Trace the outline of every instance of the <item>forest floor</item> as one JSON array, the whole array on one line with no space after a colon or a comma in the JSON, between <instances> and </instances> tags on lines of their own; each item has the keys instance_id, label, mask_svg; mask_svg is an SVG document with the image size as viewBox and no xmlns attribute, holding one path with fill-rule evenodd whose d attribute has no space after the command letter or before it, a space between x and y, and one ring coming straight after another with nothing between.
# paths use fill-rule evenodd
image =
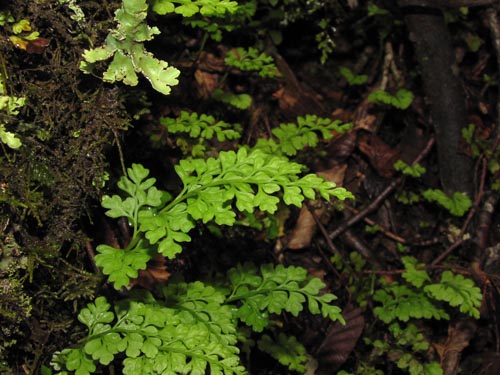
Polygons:
<instances>
[{"instance_id":1,"label":"forest floor","mask_svg":"<svg viewBox=\"0 0 500 375\"><path fill-rule=\"evenodd\" d=\"M178 118L184 112L206 114L241 127L241 138L209 141L203 148L204 157L276 137L273 130L312 115L352 126L342 134L331 132L331 139L319 137L315 145L306 145L292 158L327 180L346 188L356 198L343 201L309 201L300 208L284 206L259 226L220 227L200 226L175 260L156 257L133 283L134 288L153 290L177 273L191 282L246 261L302 266L327 284L329 292L336 294L347 324L332 323L316 316L280 317L283 330L298 337L312 355L308 365L308 374L381 374L437 374L429 364L438 363L444 374L497 374L500 370L499 284L500 278L500 216L497 208L499 183L497 109L499 76L492 27L483 8L464 14L455 9L446 14L457 61L458 74L464 93L467 122L459 152L474 163L469 178L475 186L468 196L443 193L443 168L459 168L439 162L438 148L441 143L430 116L420 71L401 11L387 4L387 12L367 14L368 4L333 6L329 29L335 42L324 64L315 36L326 30L318 27L322 12L315 10L279 28L268 12L256 13L259 34L247 25L217 41L173 16L166 21L156 15L150 17L163 33L148 45L155 54L180 70L179 83L167 97L153 90L143 77L137 86L103 82L99 72L85 76L79 68L83 50L101 44L114 23L112 16L121 1L96 2L83 0L78 2L87 17L77 24L65 4L52 1L14 1L2 6L0 15L11 14L16 22L26 20L39 35L20 44L12 41L14 21L1 27L0 70L4 95L27 98L18 115L9 114L5 123L23 142L17 151L3 144L0 168L0 374L48 374L51 354L78 341L84 331L76 318L78 311L99 294L118 301L127 292L112 290L93 260L101 242L118 248L131 239L127 222L106 217L100 204L103 194L114 194L124 167L138 162L150 169L160 188L177 193L182 187L172 167L194 150L198 140L166 130L164 118ZM270 78L226 65L227 52L255 45L272 57L277 75ZM424 286L443 285L450 270L463 300L447 301L433 300L439 319L422 304L431 300ZM256 374L285 374L291 371L256 350L243 362ZM221 89L232 95L249 94L252 105L241 108L213 98L214 91ZM475 307L473 294L480 290L482 304ZM376 100L371 94L378 90L388 94ZM293 7L282 6L283 14L292 14ZM375 1L378 10L383 10L384 1ZM406 307L396 303L405 298ZM279 29L280 41L273 39Z\"/></svg>"}]
</instances>

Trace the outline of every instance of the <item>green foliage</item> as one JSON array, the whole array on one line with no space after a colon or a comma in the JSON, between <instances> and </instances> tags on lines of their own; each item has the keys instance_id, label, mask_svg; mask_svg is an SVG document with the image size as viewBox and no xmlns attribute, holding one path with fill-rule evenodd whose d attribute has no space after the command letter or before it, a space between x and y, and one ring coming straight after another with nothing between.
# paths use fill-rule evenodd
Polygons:
<instances>
[{"instance_id":1,"label":"green foliage","mask_svg":"<svg viewBox=\"0 0 500 375\"><path fill-rule=\"evenodd\" d=\"M401 191L396 194L396 197L397 201L403 204L410 205L415 203L420 202L421 198L419 194L409 191Z\"/></svg>"},{"instance_id":2,"label":"green foliage","mask_svg":"<svg viewBox=\"0 0 500 375\"><path fill-rule=\"evenodd\" d=\"M487 160L487 166L492 178L491 187L492 190L496 191L500 190L500 151L498 147L496 147L496 141L493 139L484 139L484 136L476 135L477 130L475 124L470 124L466 127L462 128L462 136L468 144L470 152L474 158L478 158L480 155L484 155Z\"/></svg>"},{"instance_id":3,"label":"green foliage","mask_svg":"<svg viewBox=\"0 0 500 375\"><path fill-rule=\"evenodd\" d=\"M240 110L244 110L250 107L252 103L252 97L248 94L242 93L244 94L236 94L225 92L222 89L218 88L213 91L211 95L213 99L230 105Z\"/></svg>"},{"instance_id":4,"label":"green foliage","mask_svg":"<svg viewBox=\"0 0 500 375\"><path fill-rule=\"evenodd\" d=\"M270 265L263 265L260 270L261 276L259 276L256 268L249 263L230 270L228 275L233 291L228 297L228 301L243 300L243 304L235 314L243 322L252 327L253 331L260 332L269 325L268 313L280 314L283 310L297 316L302 311L304 302L306 302L310 312L314 314L320 314L324 317L344 322L340 308L329 304L337 298L332 294L319 295L320 290L325 286L318 278L309 279L305 269L298 267L285 267L281 265L274 267Z\"/></svg>"},{"instance_id":5,"label":"green foliage","mask_svg":"<svg viewBox=\"0 0 500 375\"><path fill-rule=\"evenodd\" d=\"M8 125L10 117L18 115L20 108L24 106L25 102L25 98L21 98L13 96L7 95L5 78L1 72L0 75L0 140L9 147L13 149L18 149L22 144L17 135L7 130L5 125Z\"/></svg>"},{"instance_id":6,"label":"green foliage","mask_svg":"<svg viewBox=\"0 0 500 375\"><path fill-rule=\"evenodd\" d=\"M355 85L361 85L367 82L369 76L365 75L358 75L353 73L349 68L345 67L340 67L339 70L340 74L346 79L349 84L350 85L354 86Z\"/></svg>"},{"instance_id":7,"label":"green foliage","mask_svg":"<svg viewBox=\"0 0 500 375\"><path fill-rule=\"evenodd\" d=\"M169 133L178 135L176 138L177 145L181 147L184 154L190 153L194 157L201 157L205 155L208 141L215 139L220 142L228 140L235 140L241 137L241 124L230 124L223 121L217 121L211 116L203 114L189 113L183 110L177 118L169 118L165 117L160 119L160 123L167 129ZM197 144L191 144L187 138L181 136L184 132L190 139L194 139Z\"/></svg>"},{"instance_id":8,"label":"green foliage","mask_svg":"<svg viewBox=\"0 0 500 375\"><path fill-rule=\"evenodd\" d=\"M449 211L451 215L458 216L462 216L472 207L472 202L468 196L464 193L458 192L454 192L450 197L441 190L437 189L429 189L422 192L422 196L429 202L436 202L441 206Z\"/></svg>"},{"instance_id":9,"label":"green foliage","mask_svg":"<svg viewBox=\"0 0 500 375\"><path fill-rule=\"evenodd\" d=\"M416 259L412 257L407 256L401 257L406 271L401 275L405 280L412 285L417 288L421 288L424 283L432 281L430 277L425 269L425 265L422 263L418 263Z\"/></svg>"},{"instance_id":10,"label":"green foliage","mask_svg":"<svg viewBox=\"0 0 500 375\"><path fill-rule=\"evenodd\" d=\"M236 345L238 340L238 321L249 322L254 320L255 309L268 319L270 314L279 314L283 310L298 313L306 301L310 312L341 320L340 309L329 303L337 297L331 294L319 294L324 285L318 278L308 278L306 270L300 268L268 265L262 266L259 274L256 268L248 264L229 271L229 281L225 288L215 287L198 281L193 283L172 282L161 290L162 298L156 298L151 294L139 291L134 298L118 302L113 311L105 297L99 297L80 312L78 320L87 326L88 334L76 348L64 350L54 355L52 366L62 374L73 372L79 375L87 375L95 372L98 364L107 365L124 354L123 371L124 375L177 373L188 374L203 374L208 370L212 374L245 374L245 369L240 365L239 350ZM276 344L265 334L258 345L292 370L302 370L307 359L304 347L293 338L280 335Z\"/></svg>"},{"instance_id":11,"label":"green foliage","mask_svg":"<svg viewBox=\"0 0 500 375\"><path fill-rule=\"evenodd\" d=\"M236 221L236 210L250 213L257 209L263 212L275 213L281 198L285 204L300 207L304 199L316 199L316 193L328 200L332 197L343 199L353 197L346 190L313 174L300 177L303 167L282 157L265 153L261 150L248 151L243 148L236 152L232 151L220 152L218 158L182 160L175 168L184 188L174 200L169 193L154 188L155 178L148 178L149 171L140 165L134 164L128 171L128 176L123 176L118 183L118 187L128 196L124 199L117 195L105 196L102 203L107 210L106 215L115 218L126 216L133 228L132 242L123 250L119 251L107 245L100 245L96 248L99 253L95 258L96 263L114 284L117 289L128 284L130 278L137 277L138 270L145 268L147 262L154 253L159 253L171 259L182 250L180 243L190 241L189 231L194 228L196 220L205 223L214 222L219 225L234 225Z\"/></svg>"},{"instance_id":12,"label":"green foliage","mask_svg":"<svg viewBox=\"0 0 500 375\"><path fill-rule=\"evenodd\" d=\"M305 364L307 360L307 355L306 350L302 344L293 336L289 337L280 331L276 342L268 335L263 335L261 339L258 342L258 347L261 351L269 353L283 365L289 368L290 370L302 373L306 370Z\"/></svg>"},{"instance_id":13,"label":"green foliage","mask_svg":"<svg viewBox=\"0 0 500 375\"><path fill-rule=\"evenodd\" d=\"M388 326L391 337L384 340L376 340L372 342L367 342L374 346L374 354L378 356L385 355L401 369L406 371L411 375L442 375L443 371L437 362L424 363L420 357L420 354L425 354L429 347L429 343L417 326L413 324L409 324L405 327L401 327L398 323L394 323Z\"/></svg>"},{"instance_id":14,"label":"green foliage","mask_svg":"<svg viewBox=\"0 0 500 375\"><path fill-rule=\"evenodd\" d=\"M405 285L395 282L376 291L372 299L382 305L374 308L373 310L377 317L387 324L395 320L399 320L403 322L408 322L411 318L422 319L449 319L448 313L442 308L435 306L428 296Z\"/></svg>"},{"instance_id":15,"label":"green foliage","mask_svg":"<svg viewBox=\"0 0 500 375\"><path fill-rule=\"evenodd\" d=\"M405 322L412 318L438 319L449 319L449 315L439 301L447 302L452 307L458 307L461 312L469 315L474 318L479 318L479 309L482 297L481 290L475 286L473 280L465 278L461 275L456 275L449 271L442 272L440 283L431 283L431 279L424 268L424 264L418 263L416 259L408 256L401 258L406 269L402 276L410 285L404 285L397 282L387 283L381 280L381 288L374 293L373 300L382 304L374 309L375 314L386 324L397 320Z\"/></svg>"},{"instance_id":16,"label":"green foliage","mask_svg":"<svg viewBox=\"0 0 500 375\"><path fill-rule=\"evenodd\" d=\"M289 156L293 156L306 147L317 147L320 138L327 140L332 139L335 133L341 135L352 128L352 124L343 124L338 120L332 120L327 118L323 118L313 115L307 115L304 117L297 117L297 123L284 123L272 130L272 134L277 138L277 142L272 139L259 139L257 143L256 147L270 153L280 153Z\"/></svg>"},{"instance_id":17,"label":"green foliage","mask_svg":"<svg viewBox=\"0 0 500 375\"><path fill-rule=\"evenodd\" d=\"M416 178L421 177L426 171L426 169L418 163L414 166L409 165L402 161L403 160L398 160L394 165L394 169L403 173L404 175Z\"/></svg>"},{"instance_id":18,"label":"green foliage","mask_svg":"<svg viewBox=\"0 0 500 375\"><path fill-rule=\"evenodd\" d=\"M405 89L399 89L395 95L391 95L391 94L383 90L376 90L370 93L368 97L368 101L373 103L389 105L402 110L407 109L413 101L413 93Z\"/></svg>"},{"instance_id":19,"label":"green foliage","mask_svg":"<svg viewBox=\"0 0 500 375\"><path fill-rule=\"evenodd\" d=\"M178 117L174 119L170 118L161 118L160 123L166 127L169 132L174 134L183 133L188 133L191 138L200 138L204 140L209 140L215 137L220 142L227 140L239 139L241 136L241 126L238 124L230 124L223 121L217 121L211 116L203 114L191 113L191 114L183 110Z\"/></svg>"},{"instance_id":20,"label":"green foliage","mask_svg":"<svg viewBox=\"0 0 500 375\"><path fill-rule=\"evenodd\" d=\"M199 13L203 16L209 17L214 16L222 16L227 12L232 13L236 11L238 4L236 1L220 0L196 0L192 1L178 0L152 0L152 10L161 15L172 13L180 14L184 17L191 17L198 13Z\"/></svg>"},{"instance_id":21,"label":"green foliage","mask_svg":"<svg viewBox=\"0 0 500 375\"><path fill-rule=\"evenodd\" d=\"M66 4L67 7L71 10L72 14L70 18L77 22L78 24L82 24L85 19L85 15L83 11L79 5L77 3L78 0L58 0L60 4Z\"/></svg>"},{"instance_id":22,"label":"green foliage","mask_svg":"<svg viewBox=\"0 0 500 375\"><path fill-rule=\"evenodd\" d=\"M459 307L460 311L471 316L476 319L479 319L479 308L481 304L482 296L481 290L475 286L473 280L464 278L462 275L454 275L451 271L447 270L442 273L440 282L435 284L427 285L424 290L432 297L437 300L448 302L453 307Z\"/></svg>"},{"instance_id":23,"label":"green foliage","mask_svg":"<svg viewBox=\"0 0 500 375\"><path fill-rule=\"evenodd\" d=\"M83 72L88 73L92 72L96 62L113 58L103 76L104 81L109 82L121 81L128 85L134 86L138 84L137 72L143 74L149 81L154 89L166 95L170 93L171 87L178 84L177 76L181 73L175 68L170 66L167 62L157 59L145 49L144 42L152 40L156 34L160 33L159 28L147 26L146 20L148 5L146 0L124 0L120 9L116 11L114 20L118 22L118 26L109 33L103 46L85 51L83 55L85 61L82 61L80 67Z\"/></svg>"},{"instance_id":24,"label":"green foliage","mask_svg":"<svg viewBox=\"0 0 500 375\"><path fill-rule=\"evenodd\" d=\"M263 78L274 78L280 75L272 57L264 53L260 53L256 48L251 47L247 49L239 47L228 52L224 60L226 65L237 68L242 71L253 71L258 73Z\"/></svg>"},{"instance_id":25,"label":"green foliage","mask_svg":"<svg viewBox=\"0 0 500 375\"><path fill-rule=\"evenodd\" d=\"M319 51L321 51L321 55L320 60L321 64L324 64L336 46L335 42L332 36L333 32L332 33L333 28L331 26L331 20L327 18L322 18L318 24L321 30L315 35L315 39L317 43Z\"/></svg>"},{"instance_id":26,"label":"green foliage","mask_svg":"<svg viewBox=\"0 0 500 375\"><path fill-rule=\"evenodd\" d=\"M367 9L367 13L369 17L371 17L383 15L387 15L390 13L385 9L381 8L374 4L368 4Z\"/></svg>"},{"instance_id":27,"label":"green foliage","mask_svg":"<svg viewBox=\"0 0 500 375\"><path fill-rule=\"evenodd\" d=\"M220 42L222 39L223 32L231 32L248 23L251 22L257 8L257 3L254 1L250 1L242 4L238 4L235 11L228 12L224 13L224 17L221 15L213 16L209 18L207 17L194 16L183 20L183 23L202 30L212 39L215 41Z\"/></svg>"}]
</instances>

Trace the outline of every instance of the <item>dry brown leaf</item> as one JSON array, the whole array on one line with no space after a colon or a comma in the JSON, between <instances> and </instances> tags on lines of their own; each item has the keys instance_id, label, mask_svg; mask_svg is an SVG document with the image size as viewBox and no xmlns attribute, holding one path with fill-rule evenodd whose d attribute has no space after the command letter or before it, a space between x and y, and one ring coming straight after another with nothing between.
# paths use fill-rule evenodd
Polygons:
<instances>
[{"instance_id":1,"label":"dry brown leaf","mask_svg":"<svg viewBox=\"0 0 500 375\"><path fill-rule=\"evenodd\" d=\"M320 346L316 354L316 357L319 363L319 368L316 375L331 374L346 361L355 347L358 340L364 330L365 320L362 314L362 310L349 305L343 310L343 315L346 322L345 325L338 322L335 323L328 332L328 334Z\"/></svg>"},{"instance_id":2,"label":"dry brown leaf","mask_svg":"<svg viewBox=\"0 0 500 375\"><path fill-rule=\"evenodd\" d=\"M300 213L294 228L289 236L286 248L295 250L304 248L309 246L314 235L317 227L315 219L305 204L304 204L301 209ZM325 179L325 180L333 182L340 186L343 182L347 164L341 164L327 170L316 173ZM324 207L314 209L314 213L319 219L324 211Z\"/></svg>"},{"instance_id":3,"label":"dry brown leaf","mask_svg":"<svg viewBox=\"0 0 500 375\"><path fill-rule=\"evenodd\" d=\"M297 221L287 244L287 248L295 250L304 248L309 246L314 235L316 230L316 223L313 216L309 210L306 205L303 205L299 214ZM323 207L314 210L315 216L320 217L325 209Z\"/></svg>"},{"instance_id":4,"label":"dry brown leaf","mask_svg":"<svg viewBox=\"0 0 500 375\"><path fill-rule=\"evenodd\" d=\"M350 157L356 145L357 135L357 131L349 131L342 135L337 137L332 141L328 147L328 154L330 158L343 159Z\"/></svg>"},{"instance_id":5,"label":"dry brown leaf","mask_svg":"<svg viewBox=\"0 0 500 375\"><path fill-rule=\"evenodd\" d=\"M380 175L384 177L392 177L394 173L393 165L400 157L400 151L396 149L393 149L378 137L372 134L368 135L365 134L358 137L359 141L358 146L361 152L365 154L369 159L371 164Z\"/></svg>"},{"instance_id":6,"label":"dry brown leaf","mask_svg":"<svg viewBox=\"0 0 500 375\"><path fill-rule=\"evenodd\" d=\"M194 76L197 84L197 88L199 93L202 98L209 98L216 87L217 89L219 76L218 74L210 73L199 69L195 71Z\"/></svg>"},{"instance_id":7,"label":"dry brown leaf","mask_svg":"<svg viewBox=\"0 0 500 375\"><path fill-rule=\"evenodd\" d=\"M226 70L226 66L223 58L215 56L214 54L203 51L200 55L198 59L198 69L209 72L215 72L222 73Z\"/></svg>"},{"instance_id":8,"label":"dry brown leaf","mask_svg":"<svg viewBox=\"0 0 500 375\"><path fill-rule=\"evenodd\" d=\"M367 115L355 121L355 129L361 129L365 130L369 132L373 132L376 126L377 117L373 115Z\"/></svg>"},{"instance_id":9,"label":"dry brown leaf","mask_svg":"<svg viewBox=\"0 0 500 375\"><path fill-rule=\"evenodd\" d=\"M167 265L165 257L159 254L157 254L148 264L146 270L140 270L138 278L132 280L129 286L131 287L136 286L140 286L146 289L152 289L155 285L163 283L169 279L170 274L167 270Z\"/></svg>"},{"instance_id":10,"label":"dry brown leaf","mask_svg":"<svg viewBox=\"0 0 500 375\"><path fill-rule=\"evenodd\" d=\"M463 319L451 324L448 329L448 336L446 342L443 344L435 344L434 346L441 359L441 365L443 369L443 375L449 375L456 374L456 372L460 363L461 352L468 346L476 330L476 323L471 319Z\"/></svg>"}]
</instances>

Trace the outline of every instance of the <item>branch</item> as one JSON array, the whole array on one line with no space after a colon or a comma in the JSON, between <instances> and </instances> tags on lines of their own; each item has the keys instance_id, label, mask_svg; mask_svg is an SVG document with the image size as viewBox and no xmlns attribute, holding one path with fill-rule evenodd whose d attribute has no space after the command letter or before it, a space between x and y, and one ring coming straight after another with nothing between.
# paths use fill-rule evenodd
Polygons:
<instances>
[{"instance_id":1,"label":"branch","mask_svg":"<svg viewBox=\"0 0 500 375\"><path fill-rule=\"evenodd\" d=\"M395 189L403 180L403 176L401 176L391 182L378 197L374 200L366 207L357 214L351 217L345 222L341 225L335 230L329 234L329 238L332 240L337 237L347 229L354 224L362 220L369 214L377 209L382 203ZM435 142L434 138L430 138L426 146L415 159L412 164L413 166L420 162L430 151Z\"/></svg>"}]
</instances>

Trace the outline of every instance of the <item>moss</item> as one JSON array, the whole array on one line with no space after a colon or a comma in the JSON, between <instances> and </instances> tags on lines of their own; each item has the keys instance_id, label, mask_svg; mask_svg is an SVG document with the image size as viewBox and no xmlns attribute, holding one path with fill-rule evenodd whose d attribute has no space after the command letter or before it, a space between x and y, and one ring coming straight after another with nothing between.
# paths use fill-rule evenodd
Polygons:
<instances>
[{"instance_id":1,"label":"moss","mask_svg":"<svg viewBox=\"0 0 500 375\"><path fill-rule=\"evenodd\" d=\"M28 364L31 373L36 373L41 361L46 361L50 353L67 344L67 332L73 330L76 324L75 311L92 298L101 278L86 271L91 268L84 244L90 240L84 231L90 211L98 204L108 171L108 162L117 156L117 151L113 144L129 124L129 115L123 110L122 96L118 88L105 85L80 73L78 66L83 49L89 47L88 41L100 39L99 30L105 29L99 19L112 20L99 3L85 4L84 13L94 15L91 19L74 22L68 9L51 1L28 2L15 0L3 7L17 19L27 19L40 36L49 40L49 44L42 54L32 54L14 47L8 40L8 31L0 26L0 48L8 73L7 90L13 95L26 98L26 103L19 115L9 119L9 126L22 140L23 146L15 152L0 148L0 361L5 360L12 369ZM7 373L0 362L0 373Z\"/></svg>"}]
</instances>

